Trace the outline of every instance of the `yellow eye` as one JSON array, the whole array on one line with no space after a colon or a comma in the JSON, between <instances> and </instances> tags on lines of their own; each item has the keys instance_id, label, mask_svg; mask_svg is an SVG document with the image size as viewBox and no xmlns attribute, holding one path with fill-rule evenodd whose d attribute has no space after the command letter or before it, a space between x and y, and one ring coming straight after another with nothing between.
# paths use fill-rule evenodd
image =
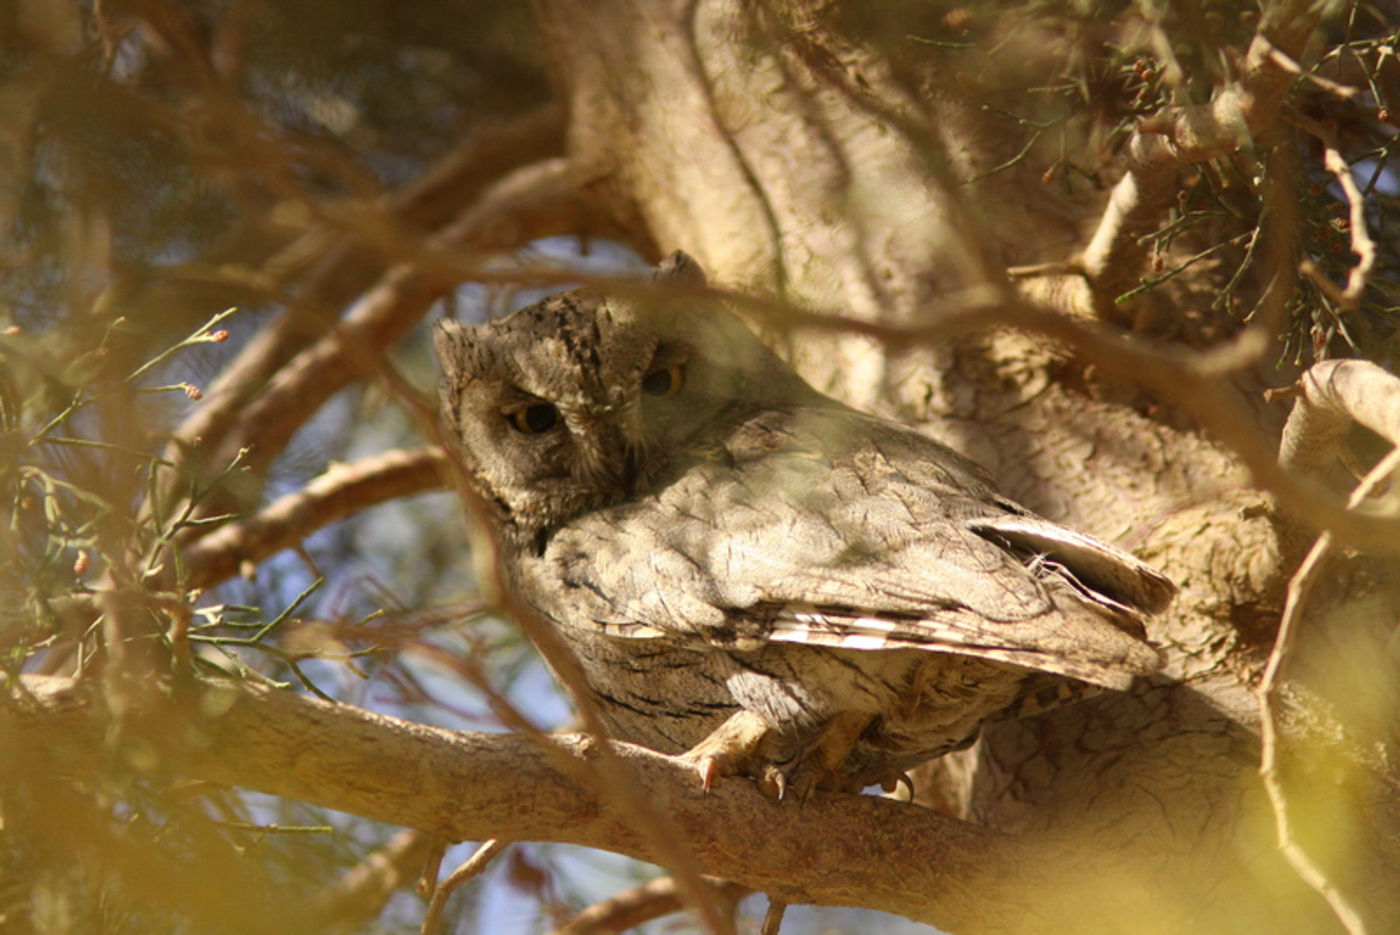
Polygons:
<instances>
[{"instance_id":1,"label":"yellow eye","mask_svg":"<svg viewBox=\"0 0 1400 935\"><path fill-rule=\"evenodd\" d=\"M644 376L641 383L642 390L649 395L661 398L670 398L680 391L684 384L684 368L679 365L671 365L653 370Z\"/></svg>"},{"instance_id":2,"label":"yellow eye","mask_svg":"<svg viewBox=\"0 0 1400 935\"><path fill-rule=\"evenodd\" d=\"M507 417L514 429L525 434L540 434L552 428L558 423L559 415L557 408L549 403L540 403L506 413Z\"/></svg>"}]
</instances>

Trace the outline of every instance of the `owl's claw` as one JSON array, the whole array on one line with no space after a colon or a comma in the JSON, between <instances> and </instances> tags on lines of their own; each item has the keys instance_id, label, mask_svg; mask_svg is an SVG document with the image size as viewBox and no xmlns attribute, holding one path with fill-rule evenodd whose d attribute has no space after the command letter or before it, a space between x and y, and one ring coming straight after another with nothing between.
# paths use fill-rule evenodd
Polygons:
<instances>
[{"instance_id":1,"label":"owl's claw","mask_svg":"<svg viewBox=\"0 0 1400 935\"><path fill-rule=\"evenodd\" d=\"M778 767L772 764L767 764L758 778L758 784L761 792L770 799L774 801L783 801L787 791L787 777Z\"/></svg>"},{"instance_id":2,"label":"owl's claw","mask_svg":"<svg viewBox=\"0 0 1400 935\"><path fill-rule=\"evenodd\" d=\"M678 758L692 767L700 778L703 789L708 792L717 780L732 775L753 776L764 794L777 802L791 794L800 802L806 802L817 789L856 792L864 785L841 770L857 739L871 721L871 715L854 713L837 714L825 723L815 737L795 750L753 712L739 710L688 752Z\"/></svg>"},{"instance_id":3,"label":"owl's claw","mask_svg":"<svg viewBox=\"0 0 1400 935\"><path fill-rule=\"evenodd\" d=\"M693 768L700 778L703 790L708 792L717 780L731 775L756 774L765 763L759 752L771 729L754 713L740 709L690 750L678 757Z\"/></svg>"},{"instance_id":4,"label":"owl's claw","mask_svg":"<svg viewBox=\"0 0 1400 935\"><path fill-rule=\"evenodd\" d=\"M805 802L816 789L846 792L859 791L860 785L841 768L861 734L873 719L871 715L854 712L846 712L833 717L824 724L815 739L806 745L795 758L793 764L784 771L800 802Z\"/></svg>"},{"instance_id":5,"label":"owl's claw","mask_svg":"<svg viewBox=\"0 0 1400 935\"><path fill-rule=\"evenodd\" d=\"M892 772L883 773L876 780L885 794L900 801L912 802L915 792L911 777L907 772ZM906 790L908 795L902 797L896 795L901 789Z\"/></svg>"}]
</instances>

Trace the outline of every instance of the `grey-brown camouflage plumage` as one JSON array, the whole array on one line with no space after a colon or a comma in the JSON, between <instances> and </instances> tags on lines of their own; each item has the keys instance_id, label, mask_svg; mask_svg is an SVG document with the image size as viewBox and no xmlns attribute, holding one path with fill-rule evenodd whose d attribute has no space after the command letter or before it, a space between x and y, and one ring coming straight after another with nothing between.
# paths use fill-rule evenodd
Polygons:
<instances>
[{"instance_id":1,"label":"grey-brown camouflage plumage","mask_svg":"<svg viewBox=\"0 0 1400 935\"><path fill-rule=\"evenodd\" d=\"M1012 705L1047 673L1119 690L1160 665L1138 617L1165 607L1175 590L1162 576L1125 553L1037 517L998 494L977 465L906 427L852 410L808 387L730 313L684 297L645 305L577 292L554 296L498 322L467 328L444 321L434 338L441 363L444 417L474 486L496 514L502 548L517 590L555 625L578 654L602 716L616 736L669 753L688 751L706 780L735 770L839 787L887 777L967 741L983 720ZM677 253L658 271L657 282L702 282L692 261Z\"/></svg>"}]
</instances>

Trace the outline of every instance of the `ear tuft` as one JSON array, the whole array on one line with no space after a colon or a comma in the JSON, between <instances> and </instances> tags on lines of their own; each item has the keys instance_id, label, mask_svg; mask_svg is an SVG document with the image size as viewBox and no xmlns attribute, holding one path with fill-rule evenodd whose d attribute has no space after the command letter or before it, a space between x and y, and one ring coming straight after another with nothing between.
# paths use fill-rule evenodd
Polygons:
<instances>
[{"instance_id":1,"label":"ear tuft","mask_svg":"<svg viewBox=\"0 0 1400 935\"><path fill-rule=\"evenodd\" d=\"M695 288L703 288L706 284L705 274L697 262L685 252L677 250L661 262L653 271L652 280L653 284Z\"/></svg>"},{"instance_id":2,"label":"ear tuft","mask_svg":"<svg viewBox=\"0 0 1400 935\"><path fill-rule=\"evenodd\" d=\"M462 325L455 320L443 318L436 323L432 331L432 342L436 358L444 373L456 372L460 367L460 350L464 341L464 333Z\"/></svg>"}]
</instances>

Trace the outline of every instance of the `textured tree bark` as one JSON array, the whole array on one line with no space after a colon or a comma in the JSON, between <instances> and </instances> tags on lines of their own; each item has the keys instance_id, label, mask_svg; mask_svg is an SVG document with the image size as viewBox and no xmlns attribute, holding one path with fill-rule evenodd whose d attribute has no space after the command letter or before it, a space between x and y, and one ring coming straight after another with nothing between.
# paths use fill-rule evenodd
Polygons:
<instances>
[{"instance_id":1,"label":"textured tree bark","mask_svg":"<svg viewBox=\"0 0 1400 935\"><path fill-rule=\"evenodd\" d=\"M791 901L879 908L961 932L1016 932L1019 917L1040 911L1020 896L1022 879L1042 879L1045 865L1034 850L1007 836L887 799L820 795L801 807L805 822L791 820L796 804L770 802L749 783L734 781L706 794L687 765L643 748L618 743L612 749L627 771L625 788L601 782L595 761L604 753L585 735L477 734L440 729L275 690L235 683L190 685L168 705L149 705L127 714L125 740L114 737L103 691L92 681L26 676L21 692L0 707L0 748L7 752L0 779L18 786L45 776L86 777L102 773L112 754L140 758L154 774L239 786L435 833L448 840L500 839L568 842L659 861L663 856L635 824L636 800L642 796L664 810L690 845L699 870L764 890ZM33 828L34 816L16 813L25 830L57 833L53 822ZM1091 918L1079 911L1065 919L1085 923Z\"/></svg>"},{"instance_id":2,"label":"textured tree bark","mask_svg":"<svg viewBox=\"0 0 1400 935\"><path fill-rule=\"evenodd\" d=\"M1052 518L1126 545L1173 576L1183 594L1149 633L1169 653L1168 669L1128 694L1105 696L1034 719L995 726L975 749L931 768L926 797L992 828L1071 840L1088 852L1113 854L1114 875L1103 886L1147 892L1161 915L1132 925L1136 931L1328 931L1336 922L1280 861L1257 783L1258 713L1251 686L1263 661L1286 574L1268 507L1230 453L1126 386L1102 383L1086 365L1028 335L1000 329L898 352L849 334L784 332L779 340L811 382L859 406L898 414L991 467L1008 493ZM1086 242L1103 196L1072 203L1037 182L1042 168L1028 161L968 187L955 184L999 165L1020 146L950 83L918 100L886 59L811 28L794 27L779 44L763 32L774 18L800 19L804 5L638 0L604 6L542 0L540 21L570 106L569 156L665 250L687 249L723 284L867 321L921 324L1003 285L1006 266L1056 260ZM1093 303L1068 276L1040 285L1040 295L1072 314L1091 315ZM1103 930L1118 930L1133 920L1105 916ZM1279 415L1250 402L1272 428Z\"/></svg>"}]
</instances>

